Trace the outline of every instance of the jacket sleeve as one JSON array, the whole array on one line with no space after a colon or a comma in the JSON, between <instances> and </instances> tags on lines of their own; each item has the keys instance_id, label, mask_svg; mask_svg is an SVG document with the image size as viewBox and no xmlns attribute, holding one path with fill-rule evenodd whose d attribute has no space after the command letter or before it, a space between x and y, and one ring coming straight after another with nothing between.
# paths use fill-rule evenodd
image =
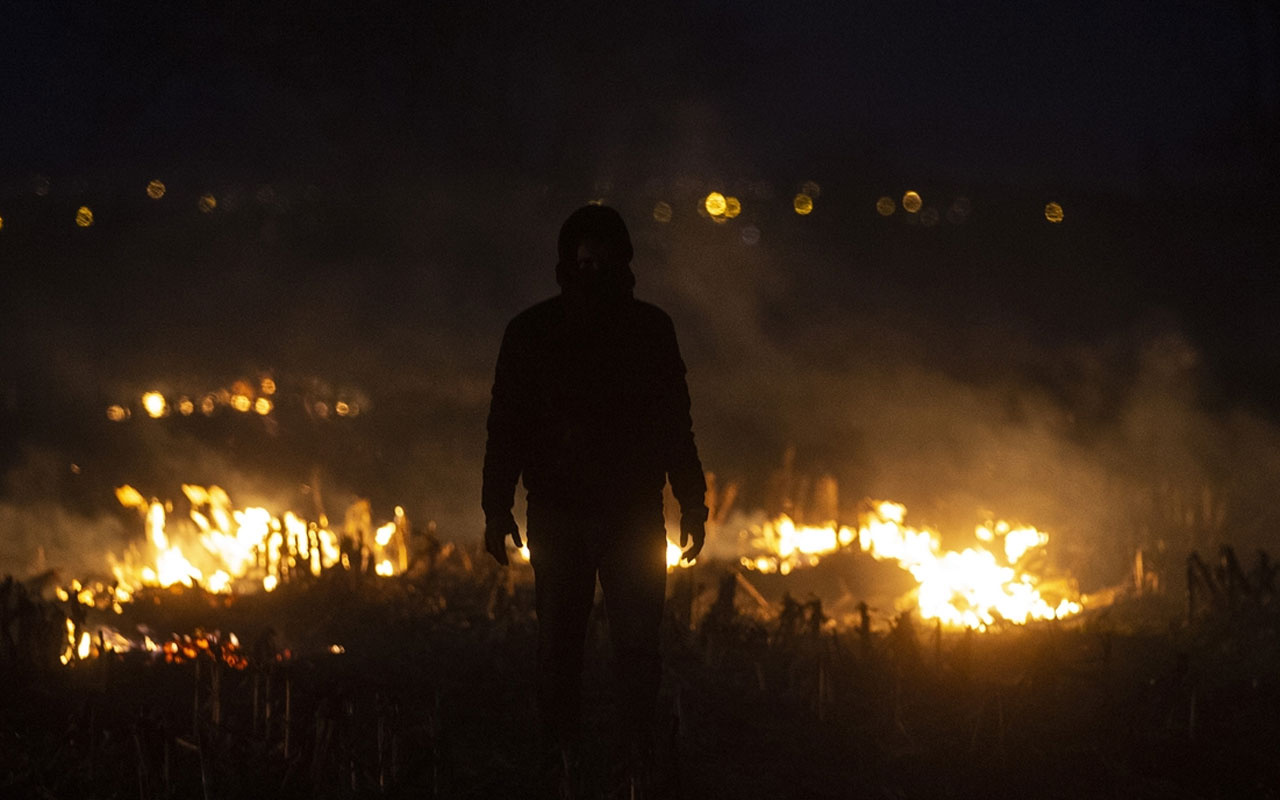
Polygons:
<instances>
[{"instance_id":1,"label":"jacket sleeve","mask_svg":"<svg viewBox=\"0 0 1280 800\"><path fill-rule=\"evenodd\" d=\"M680 354L673 324L664 314L660 333L663 358L663 383L665 424L667 429L667 473L673 493L679 503L683 518L705 521L708 517L705 477L695 443L690 410L691 402L686 380L686 368Z\"/></svg>"},{"instance_id":2,"label":"jacket sleeve","mask_svg":"<svg viewBox=\"0 0 1280 800\"><path fill-rule=\"evenodd\" d=\"M516 485L524 465L526 421L521 398L527 394L522 375L526 374L526 357L514 322L506 328L498 357L487 424L488 436L483 468L482 507L488 524L511 518Z\"/></svg>"}]
</instances>

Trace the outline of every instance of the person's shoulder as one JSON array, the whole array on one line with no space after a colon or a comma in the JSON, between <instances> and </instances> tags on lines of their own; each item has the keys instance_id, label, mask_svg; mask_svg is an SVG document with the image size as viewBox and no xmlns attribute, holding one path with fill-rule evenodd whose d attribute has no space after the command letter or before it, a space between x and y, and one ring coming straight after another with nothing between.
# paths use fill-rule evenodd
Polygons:
<instances>
[{"instance_id":1,"label":"person's shoulder","mask_svg":"<svg viewBox=\"0 0 1280 800\"><path fill-rule=\"evenodd\" d=\"M508 330L515 331L542 328L563 316L562 298L557 295L537 303L525 309L512 318L508 325Z\"/></svg>"},{"instance_id":2,"label":"person's shoulder","mask_svg":"<svg viewBox=\"0 0 1280 800\"><path fill-rule=\"evenodd\" d=\"M672 319L665 311L656 305L642 300L634 299L631 301L634 317L639 323L656 328L668 328L673 327Z\"/></svg>"}]
</instances>

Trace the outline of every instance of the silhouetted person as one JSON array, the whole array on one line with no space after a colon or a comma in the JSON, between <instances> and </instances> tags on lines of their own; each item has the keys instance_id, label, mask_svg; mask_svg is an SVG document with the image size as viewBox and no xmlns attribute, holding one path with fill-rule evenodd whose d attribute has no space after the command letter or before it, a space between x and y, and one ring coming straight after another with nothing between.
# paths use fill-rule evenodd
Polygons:
<instances>
[{"instance_id":1,"label":"silhouetted person","mask_svg":"<svg viewBox=\"0 0 1280 800\"><path fill-rule=\"evenodd\" d=\"M606 206L586 206L572 213L559 232L556 278L562 293L522 312L508 324L498 358L489 417L483 493L486 548L500 564L507 564L506 538L522 543L511 509L517 480L522 477L527 493L527 537L535 579L538 632L537 678L539 711L546 736L572 761L579 734L584 644L598 576L603 590L616 667L620 711L634 769L646 769L652 756L652 724L661 677L659 631L665 594L666 560L663 490L668 477L681 509L681 544L685 559L692 560L703 547L707 514L704 476L694 442L685 372L671 319L660 308L634 299L630 236L620 214Z\"/></svg>"}]
</instances>

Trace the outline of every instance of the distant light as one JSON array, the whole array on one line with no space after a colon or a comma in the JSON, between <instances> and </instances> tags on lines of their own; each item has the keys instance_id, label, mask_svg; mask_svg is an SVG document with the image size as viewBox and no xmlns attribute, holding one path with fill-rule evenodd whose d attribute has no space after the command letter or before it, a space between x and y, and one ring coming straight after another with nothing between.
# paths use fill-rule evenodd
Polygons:
<instances>
[{"instance_id":1,"label":"distant light","mask_svg":"<svg viewBox=\"0 0 1280 800\"><path fill-rule=\"evenodd\" d=\"M876 203L876 210L879 215L886 217L890 216L896 212L896 203L890 196L881 196Z\"/></svg>"},{"instance_id":2,"label":"distant light","mask_svg":"<svg viewBox=\"0 0 1280 800\"><path fill-rule=\"evenodd\" d=\"M82 470L78 464L72 463L70 466L70 471L74 474L78 475L81 474Z\"/></svg>"},{"instance_id":3,"label":"distant light","mask_svg":"<svg viewBox=\"0 0 1280 800\"><path fill-rule=\"evenodd\" d=\"M669 223L673 215L673 210L671 205L661 201L655 204L653 211L653 219L660 223Z\"/></svg>"},{"instance_id":4,"label":"distant light","mask_svg":"<svg viewBox=\"0 0 1280 800\"><path fill-rule=\"evenodd\" d=\"M261 390L264 395L273 395L276 391L276 382L270 377L263 377L260 382L260 386Z\"/></svg>"},{"instance_id":5,"label":"distant light","mask_svg":"<svg viewBox=\"0 0 1280 800\"><path fill-rule=\"evenodd\" d=\"M4 225L4 221L2 216L0 216L0 230L3 230Z\"/></svg>"},{"instance_id":6,"label":"distant light","mask_svg":"<svg viewBox=\"0 0 1280 800\"><path fill-rule=\"evenodd\" d=\"M232 395L231 402L232 407L239 412L246 413L253 407L253 402L247 395L241 394Z\"/></svg>"},{"instance_id":7,"label":"distant light","mask_svg":"<svg viewBox=\"0 0 1280 800\"><path fill-rule=\"evenodd\" d=\"M328 418L330 411L329 407L326 403L322 402L316 402L313 406L313 410L316 416L323 418Z\"/></svg>"},{"instance_id":8,"label":"distant light","mask_svg":"<svg viewBox=\"0 0 1280 800\"><path fill-rule=\"evenodd\" d=\"M198 201L198 208L203 213L211 213L217 208L217 199L211 194L203 194Z\"/></svg>"},{"instance_id":9,"label":"distant light","mask_svg":"<svg viewBox=\"0 0 1280 800\"><path fill-rule=\"evenodd\" d=\"M258 414L264 416L270 414L273 408L273 403L267 397L259 397L254 403L254 411Z\"/></svg>"},{"instance_id":10,"label":"distant light","mask_svg":"<svg viewBox=\"0 0 1280 800\"><path fill-rule=\"evenodd\" d=\"M755 225L746 225L741 232L741 240L745 245L752 246L758 244L760 237L760 231Z\"/></svg>"},{"instance_id":11,"label":"distant light","mask_svg":"<svg viewBox=\"0 0 1280 800\"><path fill-rule=\"evenodd\" d=\"M206 416L211 416L214 412L216 408L216 398L212 395L206 395L201 399L200 406L201 413Z\"/></svg>"},{"instance_id":12,"label":"distant light","mask_svg":"<svg viewBox=\"0 0 1280 800\"><path fill-rule=\"evenodd\" d=\"M805 194L816 200L821 195L821 187L815 182L810 180L803 183L800 189L800 193Z\"/></svg>"},{"instance_id":13,"label":"distant light","mask_svg":"<svg viewBox=\"0 0 1280 800\"><path fill-rule=\"evenodd\" d=\"M343 401L339 401L335 404L334 411L340 416L346 416L350 413L350 408L349 404Z\"/></svg>"},{"instance_id":14,"label":"distant light","mask_svg":"<svg viewBox=\"0 0 1280 800\"><path fill-rule=\"evenodd\" d=\"M1055 224L1060 223L1064 220L1064 211L1062 206L1056 202L1050 202L1045 206L1044 213L1045 219L1051 223Z\"/></svg>"},{"instance_id":15,"label":"distant light","mask_svg":"<svg viewBox=\"0 0 1280 800\"><path fill-rule=\"evenodd\" d=\"M961 196L956 198L951 205L946 214L947 220L954 224L960 224L966 221L972 209L971 201L966 197Z\"/></svg>"},{"instance_id":16,"label":"distant light","mask_svg":"<svg viewBox=\"0 0 1280 800\"><path fill-rule=\"evenodd\" d=\"M814 205L813 198L810 194L800 193L793 198L793 210L799 215L803 216L811 213Z\"/></svg>"},{"instance_id":17,"label":"distant light","mask_svg":"<svg viewBox=\"0 0 1280 800\"><path fill-rule=\"evenodd\" d=\"M329 647L329 652L333 654L345 654L345 649L342 645L334 644Z\"/></svg>"},{"instance_id":18,"label":"distant light","mask_svg":"<svg viewBox=\"0 0 1280 800\"><path fill-rule=\"evenodd\" d=\"M929 207L922 210L920 214L920 222L925 227L933 227L938 224L940 216L936 208Z\"/></svg>"},{"instance_id":19,"label":"distant light","mask_svg":"<svg viewBox=\"0 0 1280 800\"><path fill-rule=\"evenodd\" d=\"M901 204L905 211L913 214L919 212L922 206L922 200L920 195L914 191L907 191L903 196Z\"/></svg>"},{"instance_id":20,"label":"distant light","mask_svg":"<svg viewBox=\"0 0 1280 800\"><path fill-rule=\"evenodd\" d=\"M158 392L152 391L143 394L141 400L144 409L151 418L159 418L165 415L168 411L168 404L164 396Z\"/></svg>"},{"instance_id":21,"label":"distant light","mask_svg":"<svg viewBox=\"0 0 1280 800\"><path fill-rule=\"evenodd\" d=\"M189 416L193 414L195 409L194 404L190 398L183 396L178 400L178 409L180 414L184 416Z\"/></svg>"},{"instance_id":22,"label":"distant light","mask_svg":"<svg viewBox=\"0 0 1280 800\"><path fill-rule=\"evenodd\" d=\"M263 586L266 591L269 592L273 591L278 585L278 578L274 575L268 575L263 578Z\"/></svg>"},{"instance_id":23,"label":"distant light","mask_svg":"<svg viewBox=\"0 0 1280 800\"><path fill-rule=\"evenodd\" d=\"M128 418L129 414L128 410L119 405L112 405L107 407L106 414L108 419L114 422L119 422Z\"/></svg>"},{"instance_id":24,"label":"distant light","mask_svg":"<svg viewBox=\"0 0 1280 800\"><path fill-rule=\"evenodd\" d=\"M146 193L149 198L157 200L162 198L166 192L166 186L161 180L152 180L147 184Z\"/></svg>"},{"instance_id":25,"label":"distant light","mask_svg":"<svg viewBox=\"0 0 1280 800\"><path fill-rule=\"evenodd\" d=\"M94 221L93 212L86 206L81 206L77 211L75 221L76 225L80 227L88 227L92 225Z\"/></svg>"},{"instance_id":26,"label":"distant light","mask_svg":"<svg viewBox=\"0 0 1280 800\"><path fill-rule=\"evenodd\" d=\"M727 202L725 196L718 192L711 192L704 200L704 206L707 212L714 217L718 217L725 214L727 207Z\"/></svg>"},{"instance_id":27,"label":"distant light","mask_svg":"<svg viewBox=\"0 0 1280 800\"><path fill-rule=\"evenodd\" d=\"M733 196L725 197L725 205L724 216L731 219L737 217L741 212L742 208L739 199Z\"/></svg>"}]
</instances>

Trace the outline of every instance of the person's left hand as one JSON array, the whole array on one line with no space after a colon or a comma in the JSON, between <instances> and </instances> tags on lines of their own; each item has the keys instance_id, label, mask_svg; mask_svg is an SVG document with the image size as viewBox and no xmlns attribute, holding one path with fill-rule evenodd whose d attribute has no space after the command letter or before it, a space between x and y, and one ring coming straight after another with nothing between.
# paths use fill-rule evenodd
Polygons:
<instances>
[{"instance_id":1,"label":"person's left hand","mask_svg":"<svg viewBox=\"0 0 1280 800\"><path fill-rule=\"evenodd\" d=\"M701 551L705 543L705 521L699 518L682 515L680 526L680 544L682 551L681 559L686 562L693 562Z\"/></svg>"}]
</instances>

